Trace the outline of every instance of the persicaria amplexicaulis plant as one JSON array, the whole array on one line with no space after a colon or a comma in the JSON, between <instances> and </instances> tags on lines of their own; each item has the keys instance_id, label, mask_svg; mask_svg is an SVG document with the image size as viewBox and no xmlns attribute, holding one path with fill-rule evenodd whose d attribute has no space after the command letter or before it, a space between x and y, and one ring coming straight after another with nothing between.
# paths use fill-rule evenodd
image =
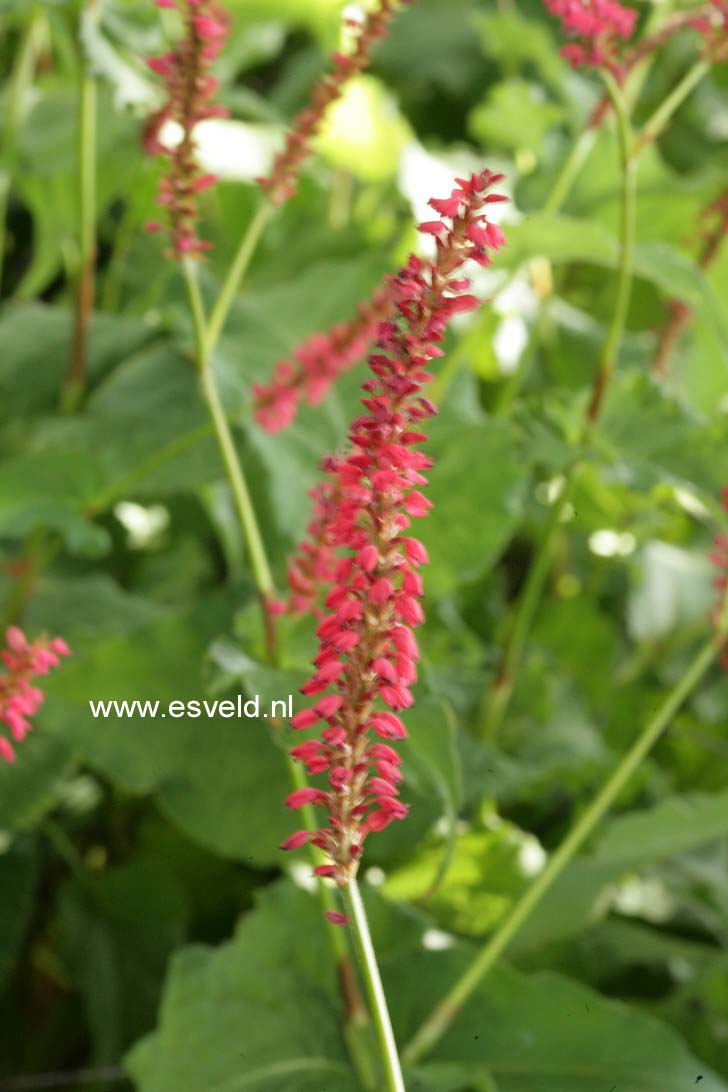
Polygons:
<instances>
[{"instance_id":1,"label":"persicaria amplexicaulis plant","mask_svg":"<svg viewBox=\"0 0 728 1092\"><path fill-rule=\"evenodd\" d=\"M350 428L348 454L327 458L328 492L318 496L317 551L323 547L340 555L323 576L334 581L324 600L328 611L316 631L320 642L314 675L301 691L316 701L293 718L293 728L301 731L323 721L322 737L299 744L291 752L314 775L327 775L328 788L307 787L291 794L286 802L293 809L310 803L327 809L328 824L315 832L297 831L286 841L285 848L296 848L311 840L330 860L315 870L344 886L355 875L367 836L406 816L408 807L399 800L400 760L391 744L407 735L398 713L414 703L410 688L417 678L418 645L412 631L423 621L421 565L428 560L424 544L408 533L412 520L424 517L432 506L422 492L431 460L418 448L426 438L421 425L437 411L424 392L431 378L430 361L443 355L442 340L450 319L480 306L461 270L469 259L485 266L504 241L501 229L487 218L488 205L505 199L489 189L503 177L486 171L458 181L449 198L429 202L439 218L420 225L419 230L435 239L436 255L432 262L415 256L388 282L394 317L379 323L375 352L368 358L372 377L364 383L363 411Z\"/></svg>"},{"instance_id":2,"label":"persicaria amplexicaulis plant","mask_svg":"<svg viewBox=\"0 0 728 1092\"><path fill-rule=\"evenodd\" d=\"M145 134L145 147L150 153L164 156L169 164L159 184L158 204L167 211L173 255L178 258L185 256L197 257L211 245L197 236L198 194L210 188L217 181L214 175L203 172L198 162L194 131L199 122L211 118L228 116L226 108L214 101L219 83L210 70L226 40L229 24L227 11L214 0L157 0L156 7L179 10L184 21L184 32L176 47L159 57L150 58L147 64L165 83L166 101L147 123ZM170 144L164 142L164 127L175 122L182 135ZM154 220L147 225L148 230L161 230L162 225Z\"/></svg>"},{"instance_id":3,"label":"persicaria amplexicaulis plant","mask_svg":"<svg viewBox=\"0 0 728 1092\"><path fill-rule=\"evenodd\" d=\"M0 676L0 722L6 726L11 738L0 734L0 758L11 764L16 760L14 744L21 743L32 727L30 719L38 710L45 699L41 690L32 685L33 678L45 675L60 663L60 658L71 654L65 641L59 637L51 639L42 636L31 643L19 627L10 625L5 634L6 647L1 654L5 670Z\"/></svg>"}]
</instances>

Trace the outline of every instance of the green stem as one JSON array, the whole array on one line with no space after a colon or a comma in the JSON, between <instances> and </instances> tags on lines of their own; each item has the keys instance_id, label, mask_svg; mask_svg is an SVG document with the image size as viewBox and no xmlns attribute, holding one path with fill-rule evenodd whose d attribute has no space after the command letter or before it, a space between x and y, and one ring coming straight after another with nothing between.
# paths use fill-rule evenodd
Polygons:
<instances>
[{"instance_id":1,"label":"green stem","mask_svg":"<svg viewBox=\"0 0 728 1092\"><path fill-rule=\"evenodd\" d=\"M274 210L270 203L266 202L260 204L239 244L231 265L211 313L206 333L206 355L211 355L218 341L231 307L265 228Z\"/></svg>"},{"instance_id":2,"label":"green stem","mask_svg":"<svg viewBox=\"0 0 728 1092\"><path fill-rule=\"evenodd\" d=\"M710 62L706 59L701 59L694 64L657 108L642 128L637 145L637 151L641 150L647 143L651 143L660 135L673 115L711 68Z\"/></svg>"},{"instance_id":3,"label":"green stem","mask_svg":"<svg viewBox=\"0 0 728 1092\"><path fill-rule=\"evenodd\" d=\"M88 330L95 297L96 255L96 216L97 98L96 83L81 46L81 70L78 106L78 163L79 269L77 281L71 349L71 360L62 395L62 406L68 413L76 409L82 396L85 382ZM88 0L88 17L96 17L96 0Z\"/></svg>"},{"instance_id":4,"label":"green stem","mask_svg":"<svg viewBox=\"0 0 728 1092\"><path fill-rule=\"evenodd\" d=\"M182 264L189 297L195 333L198 369L202 394L209 411L218 444L232 492L234 502L247 545L255 586L262 599L266 600L275 592L271 571L246 480L235 447L230 427L222 405L213 374L211 360L209 326L205 326L205 316L197 278L197 266L191 259Z\"/></svg>"},{"instance_id":5,"label":"green stem","mask_svg":"<svg viewBox=\"0 0 728 1092\"><path fill-rule=\"evenodd\" d=\"M403 1056L408 1065L414 1063L431 1050L445 1033L463 1006L564 869L594 830L630 778L654 746L681 706L703 677L714 660L720 644L712 637L701 649L678 682L593 800L576 822L537 878L521 898L461 978L432 1012L405 1050Z\"/></svg>"},{"instance_id":6,"label":"green stem","mask_svg":"<svg viewBox=\"0 0 728 1092\"><path fill-rule=\"evenodd\" d=\"M217 440L232 490L235 505L246 540L256 587L261 596L268 597L273 594L274 588L273 580L247 483L238 459L232 436L209 363L200 370L201 389L210 413Z\"/></svg>"},{"instance_id":7,"label":"green stem","mask_svg":"<svg viewBox=\"0 0 728 1092\"><path fill-rule=\"evenodd\" d=\"M22 120L24 103L28 91L32 84L36 58L45 22L44 14L36 7L30 16L21 41L8 86L7 103L2 144L2 172L0 176L0 288L2 283L6 241L7 209L17 153L17 138Z\"/></svg>"},{"instance_id":8,"label":"green stem","mask_svg":"<svg viewBox=\"0 0 728 1092\"><path fill-rule=\"evenodd\" d=\"M343 896L349 915L361 971L363 976L373 1020L375 1025L388 1092L406 1092L401 1070L398 1052L383 987L362 898L356 880L352 878L343 890Z\"/></svg>"},{"instance_id":9,"label":"green stem","mask_svg":"<svg viewBox=\"0 0 728 1092\"><path fill-rule=\"evenodd\" d=\"M622 174L622 201L617 293L613 315L595 381L585 424L585 434L594 425L602 410L605 396L613 374L624 335L630 300L633 277L636 216L636 176L637 158L632 145L631 125L621 89L612 75L606 70L603 75L614 110L617 126Z\"/></svg>"},{"instance_id":10,"label":"green stem","mask_svg":"<svg viewBox=\"0 0 728 1092\"><path fill-rule=\"evenodd\" d=\"M572 147L571 151L564 163L551 191L544 205L544 213L553 214L559 211L563 205L575 181L591 153L597 137L597 128L591 127L584 130Z\"/></svg>"},{"instance_id":11,"label":"green stem","mask_svg":"<svg viewBox=\"0 0 728 1092\"><path fill-rule=\"evenodd\" d=\"M525 647L550 569L554 548L562 518L569 502L573 478L577 464L573 463L566 471L559 495L554 502L535 556L529 567L526 579L517 602L512 624L495 681L487 695L481 715L481 731L484 739L494 745L510 703Z\"/></svg>"}]
</instances>

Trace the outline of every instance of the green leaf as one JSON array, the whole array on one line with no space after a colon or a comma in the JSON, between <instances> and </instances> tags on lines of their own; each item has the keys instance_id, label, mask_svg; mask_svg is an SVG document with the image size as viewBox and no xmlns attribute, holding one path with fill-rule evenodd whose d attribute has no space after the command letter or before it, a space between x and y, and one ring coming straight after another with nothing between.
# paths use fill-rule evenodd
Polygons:
<instances>
[{"instance_id":1,"label":"green leaf","mask_svg":"<svg viewBox=\"0 0 728 1092\"><path fill-rule=\"evenodd\" d=\"M627 479L634 488L647 489L667 482L699 490L712 506L728 476L728 457L720 426L709 422L677 399L647 375L635 370L617 377L606 403L597 438L602 454L620 479Z\"/></svg>"},{"instance_id":2,"label":"green leaf","mask_svg":"<svg viewBox=\"0 0 728 1092\"><path fill-rule=\"evenodd\" d=\"M72 767L72 758L68 745L63 739L51 736L45 731L43 711L35 719L35 729L17 749L16 761L11 767L3 761L0 765L0 830L25 830L33 827L56 802L55 790Z\"/></svg>"},{"instance_id":3,"label":"green leaf","mask_svg":"<svg viewBox=\"0 0 728 1092\"><path fill-rule=\"evenodd\" d=\"M274 1092L289 1089L301 1092L354 1092L356 1085L348 1064L341 1028L341 1014L334 971L317 900L286 884L279 884L259 892L257 908L245 918L234 938L216 950L197 947L184 949L174 957L160 1013L158 1030L136 1047L128 1057L126 1065L140 1092L243 1092L247 1089Z\"/></svg>"},{"instance_id":4,"label":"green leaf","mask_svg":"<svg viewBox=\"0 0 728 1092\"><path fill-rule=\"evenodd\" d=\"M414 769L425 787L432 787L443 800L452 813L457 809L462 799L463 791L460 758L457 748L457 726L453 712L445 702L419 695L415 705L407 715L409 738L403 743L401 750L404 758Z\"/></svg>"},{"instance_id":5,"label":"green leaf","mask_svg":"<svg viewBox=\"0 0 728 1092\"><path fill-rule=\"evenodd\" d=\"M728 791L711 796L703 795L669 798L653 807L614 818L606 825L592 853L576 859L554 883L515 941L515 950L530 950L556 938L570 935L584 928L592 916L604 889L627 873L646 868L678 854L693 851L723 836L728 825Z\"/></svg>"},{"instance_id":6,"label":"green leaf","mask_svg":"<svg viewBox=\"0 0 728 1092\"><path fill-rule=\"evenodd\" d=\"M0 850L0 890L2 894L0 901L0 993L19 953L21 945L30 921L37 878L37 864L33 844L29 841L20 841Z\"/></svg>"},{"instance_id":7,"label":"green leaf","mask_svg":"<svg viewBox=\"0 0 728 1092\"><path fill-rule=\"evenodd\" d=\"M485 147L495 146L515 150L527 148L534 153L538 152L548 131L559 122L563 114L562 108L544 98L542 90L538 86L521 79L511 79L493 85L484 101L473 108L468 119L468 127L471 134Z\"/></svg>"},{"instance_id":8,"label":"green leaf","mask_svg":"<svg viewBox=\"0 0 728 1092\"><path fill-rule=\"evenodd\" d=\"M168 817L194 838L225 856L245 858L258 864L271 864L279 860L279 845L290 829L290 817L282 803L288 789L283 758L269 734L263 703L260 720L221 717L174 717L166 714L169 701L222 700L220 695L209 697L204 662L208 645L229 626L228 607L218 600L199 603L192 610L168 611L161 619L126 632L80 643L63 670L48 678L45 716L48 728L72 747L77 756L135 794L156 791L159 805ZM92 716L89 701L160 701L158 716Z\"/></svg>"},{"instance_id":9,"label":"green leaf","mask_svg":"<svg viewBox=\"0 0 728 1092\"><path fill-rule=\"evenodd\" d=\"M70 552L94 556L101 554L108 548L108 536L104 530L93 525L85 515L85 509L99 487L100 479L99 469L81 451L65 451L40 452L6 461L0 469L0 534L21 540L38 529L59 532Z\"/></svg>"},{"instance_id":10,"label":"green leaf","mask_svg":"<svg viewBox=\"0 0 728 1092\"><path fill-rule=\"evenodd\" d=\"M681 1092L694 1086L697 1075L702 1075L701 1087L713 1092L724 1092L727 1084L692 1055L672 1029L633 1007L606 999L556 974L544 973L526 977L505 968L495 968L482 983L431 1055L432 1061L461 1066L465 1083L471 1066L484 1066L491 1072L500 1092L606 1092L611 1088L639 1092ZM396 1011L403 1013L397 1030L400 1042L406 1042L435 1003L467 965L468 956L462 949L435 954L410 952L387 966L386 978Z\"/></svg>"},{"instance_id":11,"label":"green leaf","mask_svg":"<svg viewBox=\"0 0 728 1092\"><path fill-rule=\"evenodd\" d=\"M623 868L636 867L694 849L708 842L724 838L728 828L728 791L713 795L697 794L681 797L667 797L651 808L629 813L613 820L605 829L597 844L593 860L598 863Z\"/></svg>"},{"instance_id":12,"label":"green leaf","mask_svg":"<svg viewBox=\"0 0 728 1092\"><path fill-rule=\"evenodd\" d=\"M148 1028L154 1017L169 955L183 940L187 913L186 899L179 885L155 862L138 858L129 864L107 870L99 875L89 875L82 888L75 880L69 880L61 892L56 929L61 957L75 984L83 994L94 1043L94 1060L98 1065L115 1062L126 1047Z\"/></svg>"},{"instance_id":13,"label":"green leaf","mask_svg":"<svg viewBox=\"0 0 728 1092\"><path fill-rule=\"evenodd\" d=\"M521 515L527 478L527 466L519 455L510 428L502 422L490 420L473 423L463 420L459 414L446 410L433 421L427 452L434 460L428 496L434 505L426 520L414 523L412 533L424 540L431 557L424 579L428 594L441 595L487 571L507 542Z\"/></svg>"},{"instance_id":14,"label":"green leaf","mask_svg":"<svg viewBox=\"0 0 728 1092\"><path fill-rule=\"evenodd\" d=\"M512 70L515 61L523 67L534 65L539 69L547 83L559 94L563 93L565 64L554 48L554 37L547 27L537 20L525 17L515 9L490 12L477 16L476 25L480 32L484 52L498 61L505 70Z\"/></svg>"},{"instance_id":15,"label":"green leaf","mask_svg":"<svg viewBox=\"0 0 728 1092\"><path fill-rule=\"evenodd\" d=\"M5 348L0 361L0 389L7 421L34 413L52 410L58 406L63 382L69 363L72 316L68 309L40 303L23 303L5 307L0 316L0 340ZM95 312L90 323L87 372L92 386L113 367L135 353L154 336L154 330L141 319Z\"/></svg>"}]
</instances>

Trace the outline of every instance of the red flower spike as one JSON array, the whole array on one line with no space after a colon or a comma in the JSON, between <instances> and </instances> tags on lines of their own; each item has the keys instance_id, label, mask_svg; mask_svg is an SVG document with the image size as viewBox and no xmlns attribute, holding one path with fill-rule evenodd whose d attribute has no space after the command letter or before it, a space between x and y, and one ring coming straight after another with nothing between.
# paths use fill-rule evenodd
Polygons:
<instances>
[{"instance_id":1,"label":"red flower spike","mask_svg":"<svg viewBox=\"0 0 728 1092\"><path fill-rule=\"evenodd\" d=\"M166 100L162 108L146 121L143 144L149 154L165 157L167 169L160 182L157 203L167 210L172 248L171 255L178 260L186 256L198 258L211 247L197 235L197 195L211 188L216 182L216 176L202 172L198 162L194 131L199 122L209 118L225 116L225 109L213 101L218 83L210 74L210 67L224 46L228 31L228 16L224 7L215 0L157 0L157 8L179 7L184 19L184 33L176 48L160 57L148 59L148 66L165 82ZM160 133L165 124L170 121L178 124L182 132L181 141L172 147L163 144ZM147 230L159 231L161 226L152 221Z\"/></svg>"},{"instance_id":2,"label":"red flower spike","mask_svg":"<svg viewBox=\"0 0 728 1092\"><path fill-rule=\"evenodd\" d=\"M322 401L340 375L351 369L364 355L369 344L375 336L380 321L388 317L392 309L389 289L386 285L376 291L370 300L359 305L355 318L348 322L339 323L325 333L315 333L305 340L294 352L292 358L277 363L271 382L253 385L255 418L267 432L275 433L284 429L292 423L302 402L315 407Z\"/></svg>"},{"instance_id":3,"label":"red flower spike","mask_svg":"<svg viewBox=\"0 0 728 1092\"><path fill-rule=\"evenodd\" d=\"M561 20L564 31L575 40L561 48L562 55L575 67L583 66L607 69L620 79L624 70L625 60L623 43L632 36L638 13L633 9L624 7L615 0L544 0L545 5L552 14Z\"/></svg>"},{"instance_id":4,"label":"red flower spike","mask_svg":"<svg viewBox=\"0 0 728 1092\"><path fill-rule=\"evenodd\" d=\"M303 544L289 574L292 595L306 610L317 608L323 588L326 612L316 631L320 643L314 676L301 690L307 694L330 692L316 701L312 714L328 721L317 748L291 751L313 772L328 772L327 790L301 790L293 799L320 804L328 811L328 824L316 832L312 843L328 854L327 872L343 887L357 872L366 837L407 815L407 807L399 799L399 757L390 742L406 738L406 728L396 711L412 706L418 647L411 629L423 621L421 577L415 570L427 560L427 552L419 540L401 535L413 518L425 516L432 504L420 490L431 462L417 447L427 438L420 425L436 411L422 393L430 361L442 355L441 344L450 318L473 305L463 267L470 258L480 261L503 244L502 233L493 231L485 210L495 176L486 171L461 180L449 198L432 205L437 210L451 210L453 217L425 227L435 240L436 255L430 262L414 256L388 283L393 312L378 327L376 351L369 357L371 376L364 385L363 410L350 427L350 450L322 461L326 479L314 492L315 508L308 541ZM482 251L474 255L474 237Z\"/></svg>"},{"instance_id":5,"label":"red flower spike","mask_svg":"<svg viewBox=\"0 0 728 1092\"><path fill-rule=\"evenodd\" d=\"M345 56L337 52L332 55L333 71L320 78L311 91L308 104L295 119L288 133L283 150L276 156L270 175L257 180L274 205L281 205L296 194L298 177L304 160L310 156L312 142L320 130L327 108L340 97L347 81L362 72L368 65L372 48L377 41L386 36L396 7L395 0L381 0L378 9L368 14L361 25L355 26L356 44L351 54ZM407 4L413 0L401 0Z\"/></svg>"},{"instance_id":6,"label":"red flower spike","mask_svg":"<svg viewBox=\"0 0 728 1092\"><path fill-rule=\"evenodd\" d=\"M5 633L6 646L1 655L6 671L0 675L0 725L4 724L9 730L12 741L0 734L0 758L9 763L15 762L16 757L14 744L21 742L32 728L30 718L38 711L44 700L43 692L31 685L33 678L46 674L60 664L60 658L71 654L67 643L60 637L50 639L42 637L31 643L18 626L10 626Z\"/></svg>"}]
</instances>

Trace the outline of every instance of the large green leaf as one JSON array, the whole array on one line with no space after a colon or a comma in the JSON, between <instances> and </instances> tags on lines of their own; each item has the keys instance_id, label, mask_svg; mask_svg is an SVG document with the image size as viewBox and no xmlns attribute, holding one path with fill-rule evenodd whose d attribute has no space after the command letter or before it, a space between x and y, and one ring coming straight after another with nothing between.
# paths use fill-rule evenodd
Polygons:
<instances>
[{"instance_id":1,"label":"large green leaf","mask_svg":"<svg viewBox=\"0 0 728 1092\"><path fill-rule=\"evenodd\" d=\"M174 879L154 862L138 858L130 864L110 869L97 875L89 874L82 886L75 879L69 880L61 891L56 930L62 959L75 984L82 992L94 1041L94 1059L99 1064L115 1062L125 1048L145 1031L153 1020L168 958L174 948L183 941L187 910L184 893Z\"/></svg>"},{"instance_id":2,"label":"large green leaf","mask_svg":"<svg viewBox=\"0 0 728 1092\"><path fill-rule=\"evenodd\" d=\"M126 632L80 643L73 658L48 680L45 728L61 737L80 758L132 792L141 793L156 791L161 808L191 836L223 855L242 857L265 865L279 859L278 848L291 826L283 802L287 789L282 755L269 735L263 704L260 719L174 717L166 714L169 701L221 700L222 695L208 696L204 660L209 643L229 626L229 609L220 602L206 602L191 610L167 612L160 620ZM93 716L89 701L160 701L158 716Z\"/></svg>"},{"instance_id":3,"label":"large green leaf","mask_svg":"<svg viewBox=\"0 0 728 1092\"><path fill-rule=\"evenodd\" d=\"M0 890L2 894L0 901L0 994L5 984L5 979L13 967L30 920L37 877L37 864L34 844L30 841L12 843L0 851Z\"/></svg>"},{"instance_id":4,"label":"large green leaf","mask_svg":"<svg viewBox=\"0 0 728 1092\"><path fill-rule=\"evenodd\" d=\"M635 871L649 868L666 859L692 850L725 836L728 829L728 791L713 796L703 795L669 798L651 808L630 812L613 819L605 827L592 853L575 860L555 882L516 940L515 948L525 950L536 947L557 937L568 936L584 928L596 911L600 895L608 885Z\"/></svg>"},{"instance_id":5,"label":"large green leaf","mask_svg":"<svg viewBox=\"0 0 728 1092\"><path fill-rule=\"evenodd\" d=\"M492 420L464 421L460 415L449 408L433 421L430 443L425 447L434 460L428 495L434 506L426 520L414 524L413 533L421 537L428 549L431 563L424 572L427 593L438 595L450 591L459 584L477 578L490 567L517 525L522 511L528 468L517 449L512 431L502 422Z\"/></svg>"},{"instance_id":6,"label":"large green leaf","mask_svg":"<svg viewBox=\"0 0 728 1092\"><path fill-rule=\"evenodd\" d=\"M631 1092L680 1092L693 1086L700 1075L700 1087L716 1092L724 1091L727 1084L688 1051L676 1033L660 1022L624 1004L608 1000L560 976L548 973L525 977L502 967L491 972L453 1023L451 1029L433 1051L432 1060L462 1067L464 1089L472 1066L486 1066L493 1076L500 1092L601 1092L622 1088ZM438 955L411 952L388 966L386 974L396 1012L400 1012L399 1040L406 1041L467 963L467 953L452 950Z\"/></svg>"},{"instance_id":7,"label":"large green leaf","mask_svg":"<svg viewBox=\"0 0 728 1092\"><path fill-rule=\"evenodd\" d=\"M141 1092L241 1092L248 1089L294 1092L355 1092L357 1085L347 1065L339 1020L341 1015L318 907L312 898L282 883L259 896L258 909L245 919L235 938L216 951L191 947L175 957L156 1032L132 1051L126 1063ZM682 1092L700 1073L709 1092L724 1092L726 1085L688 1052L674 1031L634 1009L608 1000L555 974L527 977L499 968L483 982L431 1056L406 1078L411 1089L456 1092L475 1087L502 1092L601 1092L612 1084L637 1092ZM404 1045L467 963L472 953L461 946L433 954L422 949L412 921L391 916L399 952L383 959L383 971L398 1041ZM372 899L371 918L378 922L380 913Z\"/></svg>"},{"instance_id":8,"label":"large green leaf","mask_svg":"<svg viewBox=\"0 0 728 1092\"><path fill-rule=\"evenodd\" d=\"M334 972L318 901L286 884L265 890L258 896L258 908L245 918L234 939L215 951L199 947L184 949L174 957L156 1032L133 1050L126 1063L140 1092L242 1092L249 1089L272 1092L356 1092L356 1083L349 1069L341 1026L341 1013Z\"/></svg>"}]
</instances>

